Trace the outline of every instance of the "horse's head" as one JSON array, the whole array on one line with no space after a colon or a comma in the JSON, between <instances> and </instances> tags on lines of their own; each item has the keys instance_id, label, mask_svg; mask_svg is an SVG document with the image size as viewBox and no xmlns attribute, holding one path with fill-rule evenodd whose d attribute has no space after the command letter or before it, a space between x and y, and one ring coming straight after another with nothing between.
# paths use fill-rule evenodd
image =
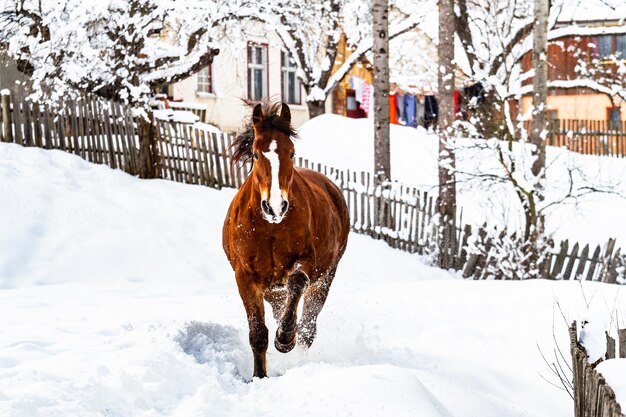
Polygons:
<instances>
[{"instance_id":1,"label":"horse's head","mask_svg":"<svg viewBox=\"0 0 626 417\"><path fill-rule=\"evenodd\" d=\"M271 223L280 223L288 211L291 185L294 171L294 144L290 138L296 134L291 125L291 116L289 107L284 102L280 106L280 114L278 110L278 103L271 106L265 104L255 104L252 116L252 124L254 135L252 146L253 167L252 172L255 187L257 187L261 198L260 206L264 219Z\"/></svg>"}]
</instances>

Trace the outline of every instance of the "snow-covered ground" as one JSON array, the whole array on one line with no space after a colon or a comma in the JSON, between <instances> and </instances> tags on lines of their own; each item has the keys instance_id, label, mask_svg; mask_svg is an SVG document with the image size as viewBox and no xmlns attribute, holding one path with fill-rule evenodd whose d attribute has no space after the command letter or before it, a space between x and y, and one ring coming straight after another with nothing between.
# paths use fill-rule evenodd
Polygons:
<instances>
[{"instance_id":1,"label":"snow-covered ground","mask_svg":"<svg viewBox=\"0 0 626 417\"><path fill-rule=\"evenodd\" d=\"M560 200L569 190L569 169L573 170L575 177L584 177L585 184L603 189L611 188L612 193L602 193L588 194L574 201L552 206L547 212L547 228L558 239L569 239L583 243L605 244L609 238L618 238L618 246L626 246L626 222L619 219L626 210L626 179L626 159L576 154L559 148L547 147L547 200L552 201ZM372 119L351 119L336 115L328 114L313 119L303 125L299 133L302 139L296 143L296 152L299 156L337 168L371 172L373 168L373 132ZM437 161L438 149L438 137L421 128L417 129L396 125L391 125L391 172L392 178L405 184L417 186L423 189L435 191L438 183ZM522 222L522 212L520 203L511 187L501 184L488 184L483 180L468 180L467 176L458 175L458 201L463 210L463 222L480 225L487 221L490 226L508 226L513 229ZM475 148L476 142L461 139L457 153L457 168L464 173L500 172L494 151Z\"/></svg>"},{"instance_id":2,"label":"snow-covered ground","mask_svg":"<svg viewBox=\"0 0 626 417\"><path fill-rule=\"evenodd\" d=\"M542 375L553 381L537 346L552 360L552 327L566 356L569 350L566 323L583 315L587 299L605 315L616 310L620 323L625 323L626 295L619 286L591 283L534 281L517 282L464 281L457 275L426 266L419 257L390 249L384 243L353 234L319 322L317 339L308 352L276 353L271 342L268 354L269 379L250 381L252 359L247 340L247 325L232 273L221 248L221 223L234 190L216 190L158 180L140 180L103 166L92 165L68 154L0 143L0 415L4 417L105 416L351 416L532 416L568 417L573 414L571 398L542 379ZM275 327L268 319L272 341ZM556 301L568 319L564 322Z\"/></svg>"}]
</instances>

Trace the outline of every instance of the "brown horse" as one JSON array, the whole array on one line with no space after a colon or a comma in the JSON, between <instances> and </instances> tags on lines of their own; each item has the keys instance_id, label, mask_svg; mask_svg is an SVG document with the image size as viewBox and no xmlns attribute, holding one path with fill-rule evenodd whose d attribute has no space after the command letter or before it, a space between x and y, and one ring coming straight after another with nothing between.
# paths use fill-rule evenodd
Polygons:
<instances>
[{"instance_id":1,"label":"brown horse","mask_svg":"<svg viewBox=\"0 0 626 417\"><path fill-rule=\"evenodd\" d=\"M268 332L264 316L264 299L270 304L278 324L275 340L276 350L285 353L291 351L297 342L304 347L310 347L316 334L316 320L325 302L340 259L345 251L349 230L349 214L342 193L334 183L318 172L294 167L294 148L290 109L286 104L262 102L254 106L251 122L235 140L233 162L252 160L252 171L234 198L227 213L223 229L223 248L235 272L236 282L247 314L249 329L249 341L253 352L255 377L267 377L266 352L268 345ZM303 295L304 301L301 320L297 324L297 306Z\"/></svg>"}]
</instances>

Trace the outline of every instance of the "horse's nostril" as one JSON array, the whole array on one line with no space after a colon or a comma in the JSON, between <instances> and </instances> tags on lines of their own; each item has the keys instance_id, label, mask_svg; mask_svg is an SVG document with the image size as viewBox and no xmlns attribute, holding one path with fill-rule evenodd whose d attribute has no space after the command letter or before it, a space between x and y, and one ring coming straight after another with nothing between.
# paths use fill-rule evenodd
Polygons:
<instances>
[{"instance_id":1,"label":"horse's nostril","mask_svg":"<svg viewBox=\"0 0 626 417\"><path fill-rule=\"evenodd\" d=\"M284 200L281 204L281 215L285 214L289 206L289 205L288 201Z\"/></svg>"},{"instance_id":2,"label":"horse's nostril","mask_svg":"<svg viewBox=\"0 0 626 417\"><path fill-rule=\"evenodd\" d=\"M273 214L271 208L266 200L262 200L261 204L262 208L262 209L266 214L271 215Z\"/></svg>"}]
</instances>

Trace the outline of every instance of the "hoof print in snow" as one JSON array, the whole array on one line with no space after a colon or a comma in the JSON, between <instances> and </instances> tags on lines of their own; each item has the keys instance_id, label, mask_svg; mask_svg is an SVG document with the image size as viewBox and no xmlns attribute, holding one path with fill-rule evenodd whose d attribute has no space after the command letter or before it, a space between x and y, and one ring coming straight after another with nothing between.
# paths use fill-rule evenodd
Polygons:
<instances>
[{"instance_id":1,"label":"hoof print in snow","mask_svg":"<svg viewBox=\"0 0 626 417\"><path fill-rule=\"evenodd\" d=\"M225 326L215 323L190 322L181 330L176 339L185 353L194 357L199 364L206 364L216 368L220 374L230 374L240 377L244 372L242 366L246 361L247 355L244 355L245 348L236 329L230 326Z\"/></svg>"}]
</instances>

